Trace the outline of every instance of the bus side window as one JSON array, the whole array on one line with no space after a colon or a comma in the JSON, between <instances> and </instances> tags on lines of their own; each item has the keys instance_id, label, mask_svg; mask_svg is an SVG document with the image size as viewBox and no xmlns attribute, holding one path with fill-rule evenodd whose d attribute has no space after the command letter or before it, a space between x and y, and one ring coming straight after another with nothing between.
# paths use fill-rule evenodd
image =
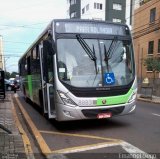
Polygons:
<instances>
[{"instance_id":1,"label":"bus side window","mask_svg":"<svg viewBox=\"0 0 160 159\"><path fill-rule=\"evenodd\" d=\"M27 57L27 74L31 75L29 74L31 74L30 63L30 57L31 56Z\"/></svg>"},{"instance_id":2,"label":"bus side window","mask_svg":"<svg viewBox=\"0 0 160 159\"><path fill-rule=\"evenodd\" d=\"M39 45L37 45L32 51L31 67L31 74L40 74L40 66L39 51Z\"/></svg>"},{"instance_id":3,"label":"bus side window","mask_svg":"<svg viewBox=\"0 0 160 159\"><path fill-rule=\"evenodd\" d=\"M19 65L19 75L22 76L26 75L26 68L25 70L26 62L25 57L23 57L21 61L22 61Z\"/></svg>"}]
</instances>

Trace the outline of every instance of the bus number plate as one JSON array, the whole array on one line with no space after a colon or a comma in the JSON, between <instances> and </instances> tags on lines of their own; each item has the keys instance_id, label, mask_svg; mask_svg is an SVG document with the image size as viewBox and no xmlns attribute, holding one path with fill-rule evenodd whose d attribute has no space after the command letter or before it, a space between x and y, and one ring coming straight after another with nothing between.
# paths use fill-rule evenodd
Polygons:
<instances>
[{"instance_id":1,"label":"bus number plate","mask_svg":"<svg viewBox=\"0 0 160 159\"><path fill-rule=\"evenodd\" d=\"M100 119L107 118L111 118L112 117L112 113L108 112L110 113L101 113L97 115L97 118Z\"/></svg>"}]
</instances>

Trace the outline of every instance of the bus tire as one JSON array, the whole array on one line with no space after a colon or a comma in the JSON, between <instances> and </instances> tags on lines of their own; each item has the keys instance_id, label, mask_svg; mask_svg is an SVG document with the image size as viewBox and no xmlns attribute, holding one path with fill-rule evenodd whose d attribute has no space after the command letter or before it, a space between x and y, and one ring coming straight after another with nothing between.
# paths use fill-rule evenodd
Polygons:
<instances>
[{"instance_id":1,"label":"bus tire","mask_svg":"<svg viewBox=\"0 0 160 159\"><path fill-rule=\"evenodd\" d=\"M23 84L23 89L24 99L26 103L29 103L29 99L26 95L26 91L24 86Z\"/></svg>"}]
</instances>

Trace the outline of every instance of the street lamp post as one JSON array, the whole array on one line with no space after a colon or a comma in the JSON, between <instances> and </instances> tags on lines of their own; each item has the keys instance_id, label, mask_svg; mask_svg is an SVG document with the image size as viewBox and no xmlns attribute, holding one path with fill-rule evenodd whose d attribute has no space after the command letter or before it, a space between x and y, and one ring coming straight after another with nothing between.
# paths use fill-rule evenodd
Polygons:
<instances>
[{"instance_id":1,"label":"street lamp post","mask_svg":"<svg viewBox=\"0 0 160 159\"><path fill-rule=\"evenodd\" d=\"M4 67L4 61L3 48L3 40L1 34L0 36L0 66L3 71Z\"/></svg>"},{"instance_id":2,"label":"street lamp post","mask_svg":"<svg viewBox=\"0 0 160 159\"><path fill-rule=\"evenodd\" d=\"M4 69L6 73L6 64L7 60L11 57L4 57Z\"/></svg>"}]
</instances>

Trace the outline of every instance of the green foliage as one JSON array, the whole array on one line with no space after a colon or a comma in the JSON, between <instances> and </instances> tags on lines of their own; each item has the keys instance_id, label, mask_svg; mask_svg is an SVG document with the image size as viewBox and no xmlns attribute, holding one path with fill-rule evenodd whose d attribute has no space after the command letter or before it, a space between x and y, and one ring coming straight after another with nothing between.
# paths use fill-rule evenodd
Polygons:
<instances>
[{"instance_id":1,"label":"green foliage","mask_svg":"<svg viewBox=\"0 0 160 159\"><path fill-rule=\"evenodd\" d=\"M9 79L10 77L10 72L5 72L5 79Z\"/></svg>"},{"instance_id":2,"label":"green foliage","mask_svg":"<svg viewBox=\"0 0 160 159\"><path fill-rule=\"evenodd\" d=\"M155 72L156 71L160 72L160 58L152 57L153 58L147 57L149 58L144 59L144 66L148 67L147 68L147 70Z\"/></svg>"},{"instance_id":3,"label":"green foliage","mask_svg":"<svg viewBox=\"0 0 160 159\"><path fill-rule=\"evenodd\" d=\"M17 74L18 76L18 73L16 72L12 72L10 76L10 78L15 78Z\"/></svg>"},{"instance_id":4,"label":"green foliage","mask_svg":"<svg viewBox=\"0 0 160 159\"><path fill-rule=\"evenodd\" d=\"M16 72L8 73L10 72L5 72L5 78L7 79L11 78L15 78L17 74L18 76L18 73Z\"/></svg>"}]
</instances>

